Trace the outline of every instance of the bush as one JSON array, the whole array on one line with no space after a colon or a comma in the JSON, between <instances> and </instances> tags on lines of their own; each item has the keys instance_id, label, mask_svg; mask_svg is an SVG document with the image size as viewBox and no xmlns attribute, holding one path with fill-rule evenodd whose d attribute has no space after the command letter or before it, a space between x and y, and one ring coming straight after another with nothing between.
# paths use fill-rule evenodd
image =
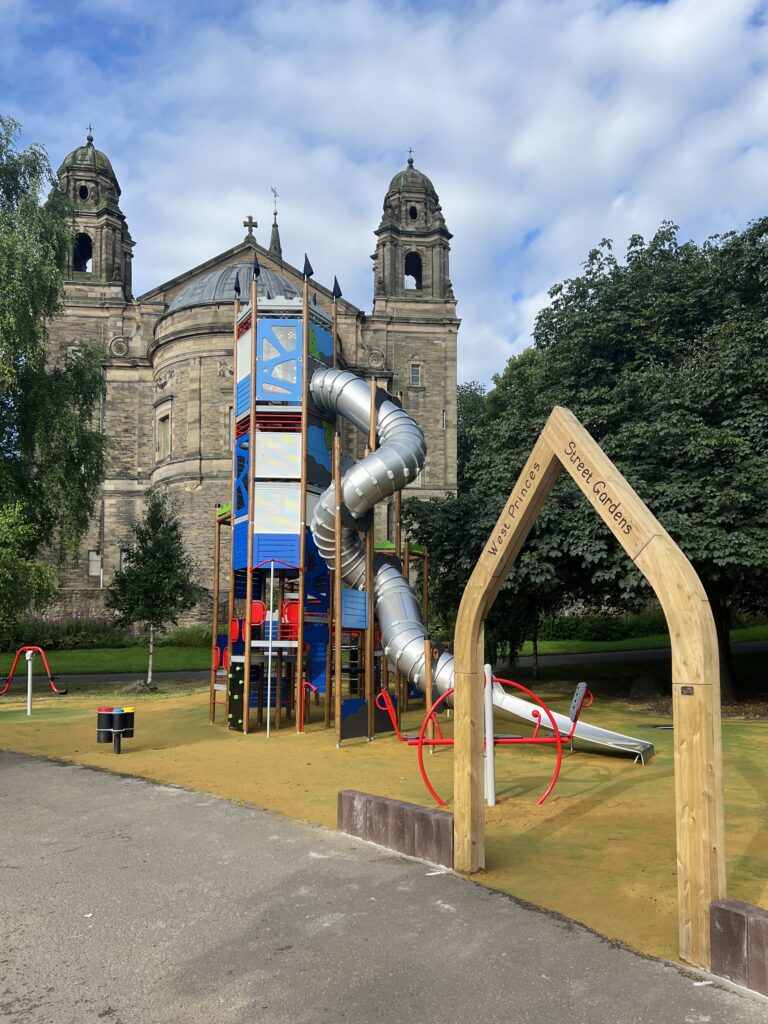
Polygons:
<instances>
[{"instance_id":1,"label":"bush","mask_svg":"<svg viewBox=\"0 0 768 1024\"><path fill-rule=\"evenodd\" d=\"M157 646L168 646L188 648L212 648L212 634L211 629L200 625L192 625L178 628L157 638L156 642Z\"/></svg>"},{"instance_id":2,"label":"bush","mask_svg":"<svg viewBox=\"0 0 768 1024\"><path fill-rule=\"evenodd\" d=\"M643 637L667 632L666 620L661 610L656 610L634 614L618 616L606 615L562 615L542 620L539 626L538 639L543 640L612 641Z\"/></svg>"},{"instance_id":3,"label":"bush","mask_svg":"<svg viewBox=\"0 0 768 1024\"><path fill-rule=\"evenodd\" d=\"M108 618L82 618L74 616L61 618L22 619L14 626L0 632L0 648L4 651L14 651L25 645L42 647L46 651L97 648L119 648L131 644L130 633L125 629L117 626Z\"/></svg>"}]
</instances>

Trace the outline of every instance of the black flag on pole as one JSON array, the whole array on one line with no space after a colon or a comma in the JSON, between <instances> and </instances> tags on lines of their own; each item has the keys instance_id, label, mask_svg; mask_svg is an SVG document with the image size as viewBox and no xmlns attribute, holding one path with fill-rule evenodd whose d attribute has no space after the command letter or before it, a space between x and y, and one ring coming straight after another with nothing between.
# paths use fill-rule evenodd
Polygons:
<instances>
[{"instance_id":1,"label":"black flag on pole","mask_svg":"<svg viewBox=\"0 0 768 1024\"><path fill-rule=\"evenodd\" d=\"M241 288L239 278L239 271L237 271L235 279L233 289L238 299L241 293Z\"/></svg>"},{"instance_id":2,"label":"black flag on pole","mask_svg":"<svg viewBox=\"0 0 768 1024\"><path fill-rule=\"evenodd\" d=\"M253 279L256 280L260 277L261 269L258 260L257 254L254 252L253 269Z\"/></svg>"},{"instance_id":3,"label":"black flag on pole","mask_svg":"<svg viewBox=\"0 0 768 1024\"><path fill-rule=\"evenodd\" d=\"M305 257L303 272L304 278L308 279L313 276L313 269L309 261L306 252Z\"/></svg>"},{"instance_id":4,"label":"black flag on pole","mask_svg":"<svg viewBox=\"0 0 768 1024\"><path fill-rule=\"evenodd\" d=\"M334 275L334 281L332 293L332 297L334 301L338 300L342 296L342 292L337 279Z\"/></svg>"}]
</instances>

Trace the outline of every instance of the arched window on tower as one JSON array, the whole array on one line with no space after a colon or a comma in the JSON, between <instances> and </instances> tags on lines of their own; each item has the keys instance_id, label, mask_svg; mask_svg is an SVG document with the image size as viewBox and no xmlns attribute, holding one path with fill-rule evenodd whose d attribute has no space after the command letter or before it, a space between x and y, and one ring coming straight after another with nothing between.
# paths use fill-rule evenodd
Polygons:
<instances>
[{"instance_id":1,"label":"arched window on tower","mask_svg":"<svg viewBox=\"0 0 768 1024\"><path fill-rule=\"evenodd\" d=\"M410 252L405 256L404 271L404 286L406 290L421 290L422 286L422 263L421 256L415 252Z\"/></svg>"},{"instance_id":2,"label":"arched window on tower","mask_svg":"<svg viewBox=\"0 0 768 1024\"><path fill-rule=\"evenodd\" d=\"M73 256L73 270L76 272L91 272L93 251L92 242L90 236L84 233L80 233L75 237L75 242Z\"/></svg>"}]
</instances>

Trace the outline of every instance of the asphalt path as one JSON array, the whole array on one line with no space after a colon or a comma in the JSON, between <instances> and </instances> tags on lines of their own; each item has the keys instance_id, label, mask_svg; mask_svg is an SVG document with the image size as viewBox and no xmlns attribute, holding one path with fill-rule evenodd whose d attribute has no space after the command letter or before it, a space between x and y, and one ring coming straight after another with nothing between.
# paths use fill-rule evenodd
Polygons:
<instances>
[{"instance_id":1,"label":"asphalt path","mask_svg":"<svg viewBox=\"0 0 768 1024\"><path fill-rule=\"evenodd\" d=\"M766 1024L768 1000L724 985L709 977L631 953L571 922L534 909L447 872L332 832L299 824L211 796L90 769L0 752L0 1023L5 1024L290 1024L354 1021L358 1024L456 1024L471 1021L511 1024L671 1024Z\"/></svg>"}]
</instances>

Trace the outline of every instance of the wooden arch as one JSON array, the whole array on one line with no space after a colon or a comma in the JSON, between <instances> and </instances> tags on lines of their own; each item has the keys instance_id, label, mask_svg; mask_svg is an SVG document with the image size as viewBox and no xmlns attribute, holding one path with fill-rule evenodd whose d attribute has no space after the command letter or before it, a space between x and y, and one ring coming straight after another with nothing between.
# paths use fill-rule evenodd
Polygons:
<instances>
[{"instance_id":1,"label":"wooden arch","mask_svg":"<svg viewBox=\"0 0 768 1024\"><path fill-rule=\"evenodd\" d=\"M565 408L555 406L514 488L466 586L459 609L455 637L455 760L454 811L455 869L467 873L485 869L485 854L482 756L484 621L563 466L653 588L665 614L671 637L679 929L680 957L707 970L710 965L709 904L725 895L719 662L715 626L705 591L689 561L574 415Z\"/></svg>"}]
</instances>

